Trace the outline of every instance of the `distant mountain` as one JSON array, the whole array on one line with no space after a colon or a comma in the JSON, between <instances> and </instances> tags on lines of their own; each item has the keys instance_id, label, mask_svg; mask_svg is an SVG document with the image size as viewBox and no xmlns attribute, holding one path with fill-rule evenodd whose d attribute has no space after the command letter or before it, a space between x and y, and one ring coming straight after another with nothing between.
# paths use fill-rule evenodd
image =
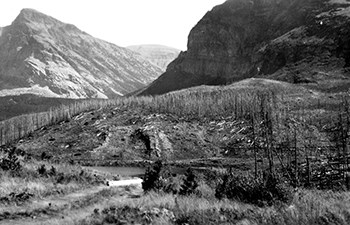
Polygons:
<instances>
[{"instance_id":1,"label":"distant mountain","mask_svg":"<svg viewBox=\"0 0 350 225\"><path fill-rule=\"evenodd\" d=\"M37 11L30 9L23 9L11 25L0 29L0 96L33 93L39 95L50 97L81 98L107 98L124 95L144 87L158 77L163 72L159 68L153 65L139 55L129 50L93 37L70 24L66 24Z\"/></svg>"},{"instance_id":2,"label":"distant mountain","mask_svg":"<svg viewBox=\"0 0 350 225\"><path fill-rule=\"evenodd\" d=\"M204 84L209 85L217 85L226 84L252 77L266 77L294 83L313 83L318 86L343 85L350 89L350 2L346 0L228 0L221 5L215 7L205 15L191 31L189 35L187 51L182 53L167 67L167 71L140 93L145 95L165 93L171 91Z\"/></svg>"},{"instance_id":3,"label":"distant mountain","mask_svg":"<svg viewBox=\"0 0 350 225\"><path fill-rule=\"evenodd\" d=\"M171 61L172 62L179 55L180 51L180 50L174 48L161 45L134 45L132 46L128 46L127 48L140 54L146 59L148 60L155 65L159 67L165 72L167 67Z\"/></svg>"}]
</instances>

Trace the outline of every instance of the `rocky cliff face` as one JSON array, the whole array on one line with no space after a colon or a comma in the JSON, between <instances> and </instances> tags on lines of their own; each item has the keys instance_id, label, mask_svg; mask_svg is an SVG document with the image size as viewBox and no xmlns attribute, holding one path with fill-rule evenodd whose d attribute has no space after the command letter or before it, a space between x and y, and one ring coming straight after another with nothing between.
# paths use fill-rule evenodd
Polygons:
<instances>
[{"instance_id":1,"label":"rocky cliff face","mask_svg":"<svg viewBox=\"0 0 350 225\"><path fill-rule=\"evenodd\" d=\"M128 46L127 48L138 53L143 57L148 60L153 64L157 66L162 69L163 72L165 72L167 67L171 61L172 62L179 55L180 51L180 50L170 47L159 45L135 45L133 46Z\"/></svg>"},{"instance_id":2,"label":"rocky cliff face","mask_svg":"<svg viewBox=\"0 0 350 225\"><path fill-rule=\"evenodd\" d=\"M180 56L169 65L167 71L148 87L142 94L160 94L170 91L203 84L213 85L230 83L250 77L259 76L272 77L285 80L290 80L290 75L276 75L286 67L321 54L335 59L326 63L338 66L345 66L349 64L348 48L350 24L347 15L350 14L349 2L345 0L256 0L249 1L243 0L228 0L223 4L216 7L206 14L192 30L189 35L188 42L188 50L180 54Z\"/></svg>"},{"instance_id":3,"label":"rocky cliff face","mask_svg":"<svg viewBox=\"0 0 350 225\"><path fill-rule=\"evenodd\" d=\"M343 0L326 1L316 12L313 18L306 23L269 42L259 50L259 65L260 71L259 75L267 77L286 81L294 83L310 83L319 88L326 89L335 88L331 86L338 85L350 87L349 73L350 61L350 2Z\"/></svg>"},{"instance_id":4,"label":"rocky cliff face","mask_svg":"<svg viewBox=\"0 0 350 225\"><path fill-rule=\"evenodd\" d=\"M46 96L55 97L80 98L103 98L119 96L134 91L147 85L161 74L161 70L130 50L120 47L93 37L72 25L63 23L53 18L31 9L24 9L11 25L0 30L0 95L8 95L22 93L33 93Z\"/></svg>"}]
</instances>

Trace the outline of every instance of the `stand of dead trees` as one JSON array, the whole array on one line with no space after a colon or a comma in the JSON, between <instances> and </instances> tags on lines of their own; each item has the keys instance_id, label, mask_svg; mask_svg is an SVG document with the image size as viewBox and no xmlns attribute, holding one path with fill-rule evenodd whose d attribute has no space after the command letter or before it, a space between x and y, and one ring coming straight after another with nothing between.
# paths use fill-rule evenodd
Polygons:
<instances>
[{"instance_id":1,"label":"stand of dead trees","mask_svg":"<svg viewBox=\"0 0 350 225\"><path fill-rule=\"evenodd\" d=\"M331 112L326 116L319 118L312 114L313 111L324 109L325 105L319 102L315 109L310 110L309 106L299 106L299 108L290 109L288 105L283 108L276 108L269 96L266 101L260 108L260 115L252 115L250 119L251 123L253 139L254 141L251 147L245 151L253 152L254 162L254 176L258 179L260 175L267 171L272 174L278 170L284 174L293 186L299 186L312 187L322 189L337 189L339 190L350 189L350 173L349 162L350 156L348 148L349 144L350 126L350 113L348 101L344 98L337 106L332 108ZM266 166L263 161L267 161Z\"/></svg>"}]
</instances>

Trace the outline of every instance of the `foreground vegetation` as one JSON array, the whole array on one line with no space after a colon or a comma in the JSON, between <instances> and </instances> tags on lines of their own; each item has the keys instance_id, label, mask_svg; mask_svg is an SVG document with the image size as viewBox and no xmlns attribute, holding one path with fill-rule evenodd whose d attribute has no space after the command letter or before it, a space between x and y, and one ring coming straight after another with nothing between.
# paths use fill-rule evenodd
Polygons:
<instances>
[{"instance_id":1,"label":"foreground vegetation","mask_svg":"<svg viewBox=\"0 0 350 225\"><path fill-rule=\"evenodd\" d=\"M91 212L83 219L77 216L71 219L65 218L65 224L87 225L96 224L253 224L280 224L284 225L301 224L350 224L350 193L343 191L328 191L297 189L288 189L288 185L278 182L254 182L254 178L242 177L237 176L230 171L215 174L201 173L189 169L185 174L174 177L168 173L166 166L158 162L149 169L145 177L143 187L146 193L133 197L125 198L123 193L131 191L137 187L125 187L125 189L116 189L102 190L93 195L84 197L71 202L70 205L59 205L51 206L55 199L75 191L80 191L90 187L95 187L103 181L103 177L97 177L77 166L69 165L60 165L42 161L33 160L23 161L18 153L9 152L2 155L0 219L3 220L20 218L35 222L34 218L44 216L55 217L65 212L85 207ZM30 203L36 199L51 199L49 205L41 206ZM44 224L58 224L59 219L46 221ZM268 195L254 196L254 189ZM22 208L26 208L24 212L17 211ZM11 165L10 169L6 169L5 165Z\"/></svg>"},{"instance_id":2,"label":"foreground vegetation","mask_svg":"<svg viewBox=\"0 0 350 225\"><path fill-rule=\"evenodd\" d=\"M349 224L350 218L349 192L341 191L326 191L299 189L293 189L285 182L281 180L275 175L258 180L248 176L238 176L229 171L213 176L197 173L190 169L183 175L174 177L168 174L167 167L158 160L153 166L147 170L142 187L145 192L143 196L137 199L130 199L121 201L115 200L104 206L103 211L96 210L88 217L75 223L80 225L115 224L233 224L279 224L283 225L306 224Z\"/></svg>"},{"instance_id":3,"label":"foreground vegetation","mask_svg":"<svg viewBox=\"0 0 350 225\"><path fill-rule=\"evenodd\" d=\"M57 196L67 194L79 190L95 186L104 183L103 177L94 175L90 172L83 170L80 166L65 164L64 163L56 164L52 162L40 161L31 158L23 152L15 148L7 149L3 148L0 157L0 204L6 207L1 207L0 212L6 212L8 206L22 204L32 199L45 198L51 196Z\"/></svg>"},{"instance_id":4,"label":"foreground vegetation","mask_svg":"<svg viewBox=\"0 0 350 225\"><path fill-rule=\"evenodd\" d=\"M137 199L131 199L119 201L117 200L106 205L104 209L100 211L91 213L90 217L75 223L87 225L94 224L158 224L241 224L263 224L267 225L276 224L284 225L307 224L340 224L344 225L349 224L350 220L349 214L350 210L349 200L350 196L349 192L328 192L318 191L300 190L295 195L290 205L279 205L260 207L230 200L218 200L211 196L201 197L197 195L183 196L153 192L151 192Z\"/></svg>"}]
</instances>

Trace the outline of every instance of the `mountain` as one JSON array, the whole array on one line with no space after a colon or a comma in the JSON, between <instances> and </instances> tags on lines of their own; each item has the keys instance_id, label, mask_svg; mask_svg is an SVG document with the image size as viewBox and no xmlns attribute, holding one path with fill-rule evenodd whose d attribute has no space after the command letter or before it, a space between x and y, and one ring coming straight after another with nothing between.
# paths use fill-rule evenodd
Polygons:
<instances>
[{"instance_id":1,"label":"mountain","mask_svg":"<svg viewBox=\"0 0 350 225\"><path fill-rule=\"evenodd\" d=\"M205 15L191 31L188 40L188 50L182 53L168 66L167 71L140 93L146 95L160 94L175 90L204 84L211 85L218 85L230 83L252 77L266 77L290 82L321 83L326 79L337 79L336 85L344 83L344 79L348 79L349 73L347 69L350 65L350 3L346 0L229 0L221 5L215 7Z\"/></svg>"},{"instance_id":2,"label":"mountain","mask_svg":"<svg viewBox=\"0 0 350 225\"><path fill-rule=\"evenodd\" d=\"M132 46L128 46L127 48L140 54L146 59L148 60L155 65L159 67L165 72L167 67L171 61L172 62L179 55L180 51L180 50L171 47L160 45L134 45Z\"/></svg>"},{"instance_id":3,"label":"mountain","mask_svg":"<svg viewBox=\"0 0 350 225\"><path fill-rule=\"evenodd\" d=\"M49 97L82 98L109 98L126 94L142 88L158 77L162 71L137 54L129 50L96 38L80 30L73 25L64 23L56 19L31 9L23 9L11 25L0 30L0 96L32 93Z\"/></svg>"}]
</instances>

